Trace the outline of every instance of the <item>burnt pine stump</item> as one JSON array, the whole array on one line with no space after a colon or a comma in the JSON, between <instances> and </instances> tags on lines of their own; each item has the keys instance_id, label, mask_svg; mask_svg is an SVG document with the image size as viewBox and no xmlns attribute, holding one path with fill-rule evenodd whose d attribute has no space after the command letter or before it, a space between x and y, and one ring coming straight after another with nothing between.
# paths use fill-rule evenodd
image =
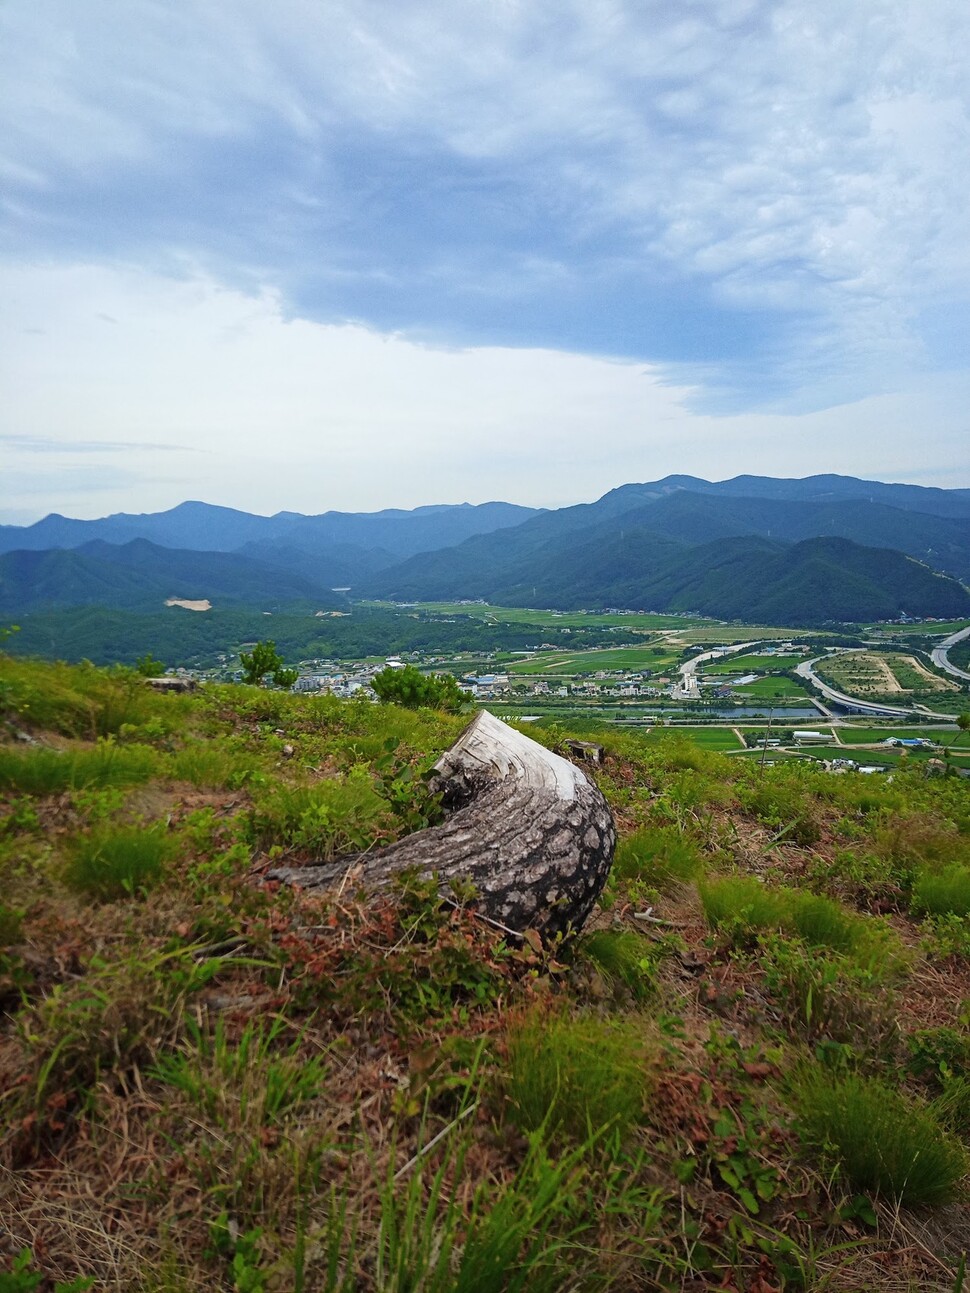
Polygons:
<instances>
[{"instance_id":1,"label":"burnt pine stump","mask_svg":"<svg viewBox=\"0 0 970 1293\"><path fill-rule=\"evenodd\" d=\"M443 823L415 833L388 847L319 866L274 869L265 877L305 888L357 887L377 890L391 884L402 872L413 871L423 878L436 878L443 899L470 906L484 918L516 933L534 928L546 941L583 925L605 883L614 854L616 831L612 813L601 792L581 769L482 710L434 767L431 788L441 795L447 817Z\"/></svg>"}]
</instances>

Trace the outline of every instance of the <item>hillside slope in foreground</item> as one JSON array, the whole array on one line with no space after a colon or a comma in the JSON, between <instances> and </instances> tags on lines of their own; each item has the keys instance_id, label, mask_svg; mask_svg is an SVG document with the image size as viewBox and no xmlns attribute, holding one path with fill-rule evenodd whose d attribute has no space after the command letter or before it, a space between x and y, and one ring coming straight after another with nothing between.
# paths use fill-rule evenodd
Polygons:
<instances>
[{"instance_id":1,"label":"hillside slope in foreground","mask_svg":"<svg viewBox=\"0 0 970 1293\"><path fill-rule=\"evenodd\" d=\"M135 674L0 658L0 1008L0 1209L7 1287L161 1290L703 1290L957 1290L970 1233L966 1191L970 1113L970 783L903 767L890 779L730 761L677 738L604 731L605 763L595 771L621 834L612 876L588 928L559 946L506 939L465 909L443 908L430 886L411 879L391 894L293 892L259 881L274 864L340 857L418 830L440 813L421 776L468 717L236 687L183 696L152 694Z\"/></svg>"}]
</instances>

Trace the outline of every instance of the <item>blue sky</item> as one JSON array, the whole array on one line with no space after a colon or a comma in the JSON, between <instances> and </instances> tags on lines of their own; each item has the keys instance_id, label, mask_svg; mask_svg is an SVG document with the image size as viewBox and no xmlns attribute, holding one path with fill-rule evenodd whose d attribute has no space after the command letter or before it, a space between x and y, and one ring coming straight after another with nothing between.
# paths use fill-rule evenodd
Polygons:
<instances>
[{"instance_id":1,"label":"blue sky","mask_svg":"<svg viewBox=\"0 0 970 1293\"><path fill-rule=\"evenodd\" d=\"M353 510L494 498L551 506L592 498L618 484L683 471L715 479L746 472L792 476L824 471L970 487L970 11L963 0L873 0L850 6L830 0L555 0L283 0L215 5L209 0L8 0L0 9L0 425L1 519L26 523L52 510L80 516L159 509L191 496L260 512Z\"/></svg>"}]
</instances>

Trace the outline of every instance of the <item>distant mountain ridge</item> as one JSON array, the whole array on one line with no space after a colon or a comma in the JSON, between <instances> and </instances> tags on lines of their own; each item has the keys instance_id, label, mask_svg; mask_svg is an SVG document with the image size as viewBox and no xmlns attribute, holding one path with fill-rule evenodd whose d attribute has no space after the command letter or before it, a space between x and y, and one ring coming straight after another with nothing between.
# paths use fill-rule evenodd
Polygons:
<instances>
[{"instance_id":1,"label":"distant mountain ridge","mask_svg":"<svg viewBox=\"0 0 970 1293\"><path fill-rule=\"evenodd\" d=\"M392 509L371 513L328 512L310 516L286 511L267 517L196 501L188 501L164 512L140 514L120 513L96 520L79 520L52 514L28 527L0 526L0 552L76 548L97 539L117 545L144 538L162 547L231 552L250 544L319 548L333 544L386 549L390 559L406 557L417 551L458 543L469 535L520 523L540 510L497 501L481 504L433 505L408 511Z\"/></svg>"},{"instance_id":2,"label":"distant mountain ridge","mask_svg":"<svg viewBox=\"0 0 970 1293\"><path fill-rule=\"evenodd\" d=\"M270 518L192 501L161 513L83 521L52 515L30 527L0 526L0 610L9 615L46 607L96 605L145 610L169 597L210 598L247 606L312 602L325 609L342 603L334 589L351 588L353 596L435 600L475 597L518 605L699 611L719 618L783 620L793 625L910 615L970 616L970 594L960 581L970 581L970 490L944 490L826 475L793 480L748 476L712 483L690 475L619 486L594 501L548 512L500 502L311 516L283 511Z\"/></svg>"}]
</instances>

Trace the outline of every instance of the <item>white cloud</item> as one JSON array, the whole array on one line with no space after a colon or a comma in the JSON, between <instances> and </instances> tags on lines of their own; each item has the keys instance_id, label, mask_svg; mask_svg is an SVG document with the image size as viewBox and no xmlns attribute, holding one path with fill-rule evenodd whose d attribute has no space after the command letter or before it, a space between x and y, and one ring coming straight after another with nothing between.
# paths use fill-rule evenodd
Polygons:
<instances>
[{"instance_id":1,"label":"white cloud","mask_svg":"<svg viewBox=\"0 0 970 1293\"><path fill-rule=\"evenodd\" d=\"M969 384L957 376L928 390L872 399L809 416L701 416L688 411L690 390L666 385L651 367L546 350L491 347L441 350L365 329L285 319L273 291L250 297L203 278L172 280L131 271L79 266L5 270L0 293L0 382L7 393L0 425L7 516L68 510L75 516L162 509L190 497L260 512L354 510L495 498L548 507L593 498L619 483L679 472L715 478L742 473L801 475L823 470L954 485L948 471L965 457ZM32 444L63 446L49 472L40 472Z\"/></svg>"}]
</instances>

